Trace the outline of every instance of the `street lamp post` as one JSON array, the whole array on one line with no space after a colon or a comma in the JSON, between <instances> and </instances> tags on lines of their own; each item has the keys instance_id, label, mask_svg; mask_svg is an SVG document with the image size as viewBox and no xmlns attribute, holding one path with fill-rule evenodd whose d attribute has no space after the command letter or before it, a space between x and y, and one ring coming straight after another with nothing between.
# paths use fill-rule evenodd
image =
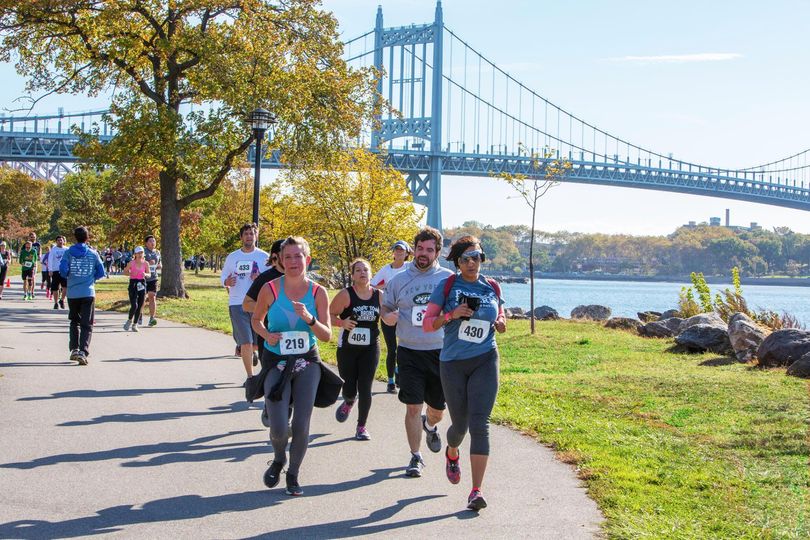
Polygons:
<instances>
[{"instance_id":1,"label":"street lamp post","mask_svg":"<svg viewBox=\"0 0 810 540\"><path fill-rule=\"evenodd\" d=\"M262 142L266 131L272 127L276 122L275 117L268 111L262 108L256 108L250 115L250 122L254 134L255 144L255 158L254 163L255 167L254 180L253 203L253 223L258 225L259 221L259 207L260 177L262 153Z\"/></svg>"}]
</instances>

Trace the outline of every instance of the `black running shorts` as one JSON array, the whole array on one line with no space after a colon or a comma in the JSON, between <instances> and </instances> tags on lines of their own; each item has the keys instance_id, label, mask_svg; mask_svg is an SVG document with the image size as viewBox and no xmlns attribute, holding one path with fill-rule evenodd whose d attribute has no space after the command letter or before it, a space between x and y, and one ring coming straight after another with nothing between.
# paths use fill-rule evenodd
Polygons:
<instances>
[{"instance_id":1,"label":"black running shorts","mask_svg":"<svg viewBox=\"0 0 810 540\"><path fill-rule=\"evenodd\" d=\"M399 346L397 352L398 373L400 381L399 400L406 404L420 404L425 403L434 409L445 410L445 400L441 382L439 361L440 349L421 351Z\"/></svg>"},{"instance_id":2,"label":"black running shorts","mask_svg":"<svg viewBox=\"0 0 810 540\"><path fill-rule=\"evenodd\" d=\"M156 293L158 280L154 280L152 281L146 281L146 292L149 293Z\"/></svg>"}]
</instances>

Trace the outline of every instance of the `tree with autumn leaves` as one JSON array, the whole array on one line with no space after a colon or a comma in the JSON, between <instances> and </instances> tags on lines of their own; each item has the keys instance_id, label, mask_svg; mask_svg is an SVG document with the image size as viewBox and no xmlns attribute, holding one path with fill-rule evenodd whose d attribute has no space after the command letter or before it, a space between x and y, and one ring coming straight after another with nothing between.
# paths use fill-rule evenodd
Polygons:
<instances>
[{"instance_id":1,"label":"tree with autumn leaves","mask_svg":"<svg viewBox=\"0 0 810 540\"><path fill-rule=\"evenodd\" d=\"M260 106L272 111L278 120L273 146L281 150L284 160L293 165L310 156L339 147L357 133L373 104L373 83L370 71L352 71L341 58L342 49L333 15L320 10L316 0L39 0L0 3L0 60L14 62L19 73L27 78L27 89L32 97L56 93L93 94L114 90L109 119L115 135L109 143L101 143L97 137L87 136L75 152L89 162L123 171L156 169L158 178L153 190L159 193L160 240L163 259L162 296L185 296L181 255L181 217L184 210L215 194L224 180L239 166L254 138L244 123L250 111Z\"/></svg>"}]
</instances>

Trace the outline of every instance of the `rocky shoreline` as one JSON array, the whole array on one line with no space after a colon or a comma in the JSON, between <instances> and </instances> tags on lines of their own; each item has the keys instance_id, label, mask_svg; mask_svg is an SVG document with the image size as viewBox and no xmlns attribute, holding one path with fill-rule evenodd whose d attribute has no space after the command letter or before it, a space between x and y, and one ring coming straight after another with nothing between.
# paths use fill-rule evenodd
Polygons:
<instances>
[{"instance_id":1,"label":"rocky shoreline","mask_svg":"<svg viewBox=\"0 0 810 540\"><path fill-rule=\"evenodd\" d=\"M787 374L810 379L810 332L802 329L789 328L773 331L760 325L743 313L734 313L726 323L716 312L704 313L682 319L678 310L671 310L661 313L653 311L638 312L638 318L622 317L611 317L611 308L599 305L579 305L572 310L570 316L571 320L586 320L603 322L606 328L630 331L646 338L669 339L674 338L676 350L693 353L711 352L730 357L741 363L753 363L760 367L787 367ZM549 306L540 306L534 310L535 320L561 320L559 313ZM505 308L506 317L513 319L529 319L531 314L518 307Z\"/></svg>"},{"instance_id":2,"label":"rocky shoreline","mask_svg":"<svg viewBox=\"0 0 810 540\"><path fill-rule=\"evenodd\" d=\"M551 273L537 273L535 280L547 279L597 281L633 282L649 282L678 283L687 284L691 283L690 276L648 276L601 274ZM801 286L810 287L810 277L742 277L741 285ZM525 275L505 275L490 276L502 283L512 283L529 284L529 277ZM705 276L706 283L716 285L732 285L730 276Z\"/></svg>"}]
</instances>

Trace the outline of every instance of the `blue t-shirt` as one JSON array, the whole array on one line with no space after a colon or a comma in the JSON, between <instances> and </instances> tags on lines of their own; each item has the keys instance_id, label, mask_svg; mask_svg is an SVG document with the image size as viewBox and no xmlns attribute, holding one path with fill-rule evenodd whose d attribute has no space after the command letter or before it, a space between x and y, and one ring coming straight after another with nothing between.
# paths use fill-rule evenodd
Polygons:
<instances>
[{"instance_id":1,"label":"blue t-shirt","mask_svg":"<svg viewBox=\"0 0 810 540\"><path fill-rule=\"evenodd\" d=\"M440 354L440 361L462 360L475 357L490 351L496 347L494 322L498 315L500 300L492 287L483 276L479 276L478 281L471 283L465 280L458 274L446 299L444 295L444 290L447 278L441 280L431 295L429 302L434 303L442 307L442 311L446 313L451 311L460 305L459 299L462 294L471 297L480 298L480 305L469 321L463 321L459 319L451 320L444 328L443 347Z\"/></svg>"}]
</instances>

